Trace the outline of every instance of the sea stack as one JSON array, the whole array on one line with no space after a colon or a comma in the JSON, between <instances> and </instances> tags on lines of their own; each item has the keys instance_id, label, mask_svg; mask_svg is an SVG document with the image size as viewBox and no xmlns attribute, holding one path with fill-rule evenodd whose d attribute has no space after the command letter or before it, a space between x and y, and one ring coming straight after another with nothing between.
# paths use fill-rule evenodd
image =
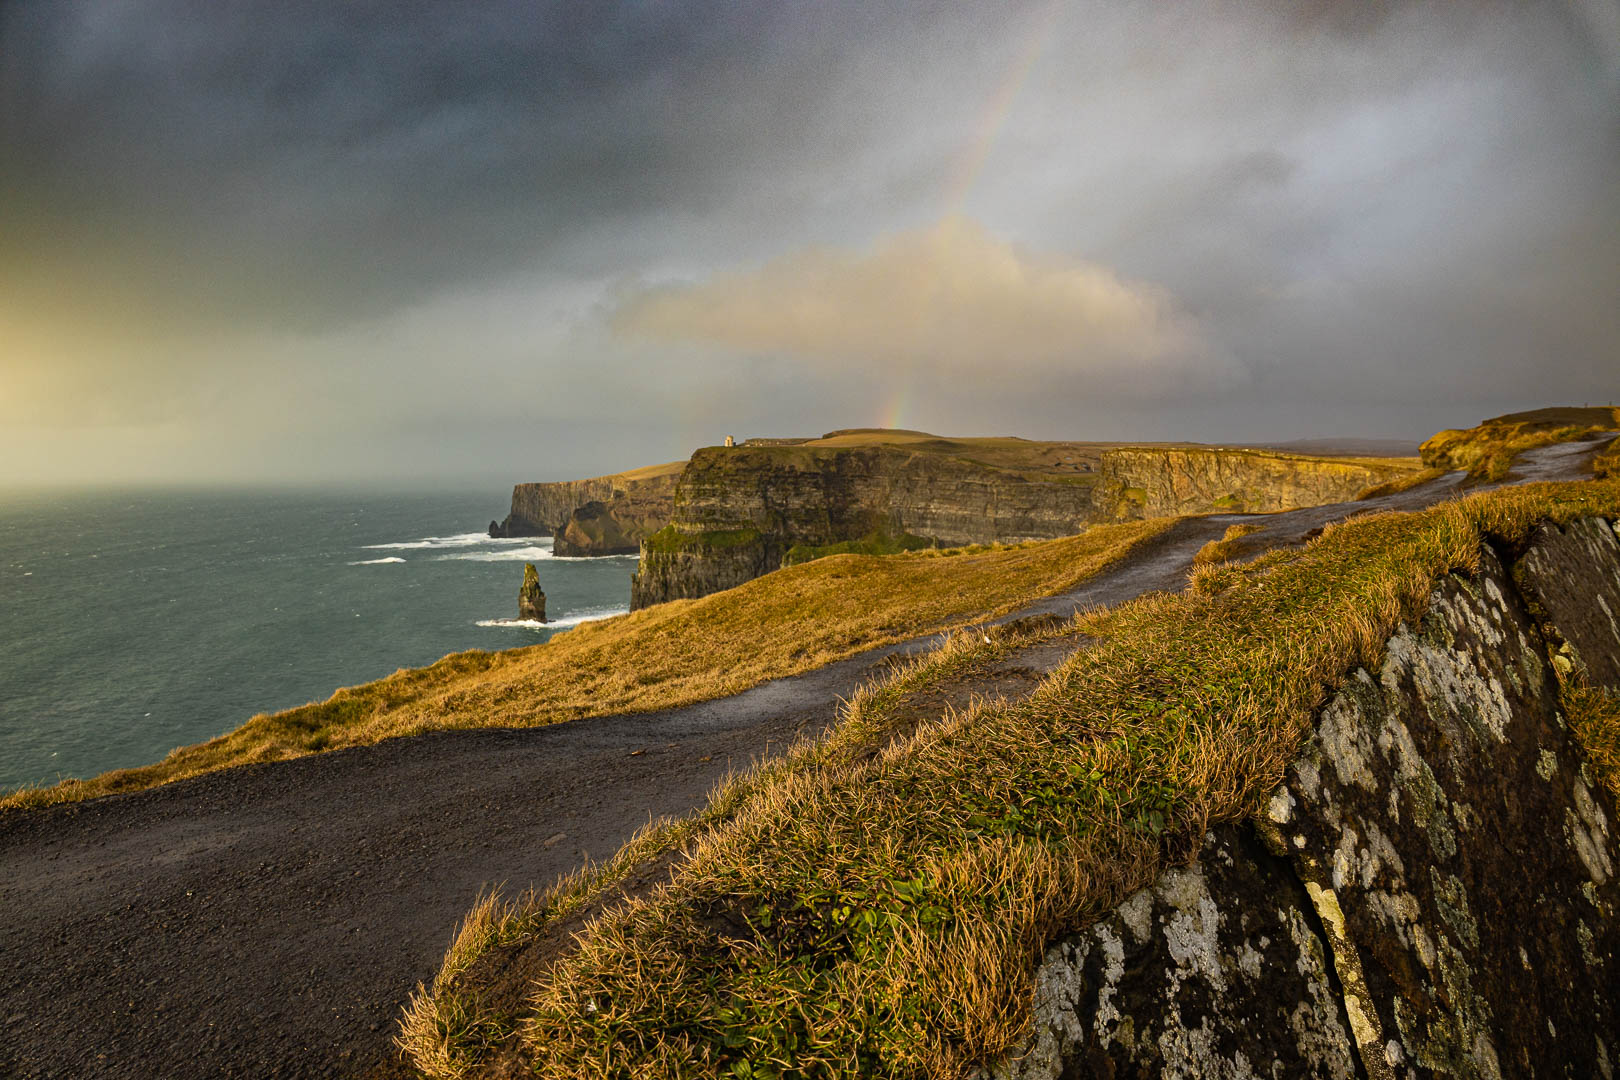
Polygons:
<instances>
[{"instance_id":1,"label":"sea stack","mask_svg":"<svg viewBox=\"0 0 1620 1080\"><path fill-rule=\"evenodd\" d=\"M545 607L546 598L540 583L536 567L531 563L525 563L524 568L524 577L520 592L518 610L520 619L533 620L544 623L546 619Z\"/></svg>"}]
</instances>

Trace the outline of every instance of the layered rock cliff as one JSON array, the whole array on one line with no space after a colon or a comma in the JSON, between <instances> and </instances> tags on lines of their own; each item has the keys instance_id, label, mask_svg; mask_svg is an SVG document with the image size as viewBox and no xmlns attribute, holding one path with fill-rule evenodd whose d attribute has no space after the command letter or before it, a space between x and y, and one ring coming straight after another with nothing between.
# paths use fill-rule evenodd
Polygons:
<instances>
[{"instance_id":1,"label":"layered rock cliff","mask_svg":"<svg viewBox=\"0 0 1620 1080\"><path fill-rule=\"evenodd\" d=\"M671 523L642 544L640 567L632 588L632 608L712 593L780 568L789 551L870 539L900 538L943 546L1053 538L1073 534L1092 522L1219 511L1266 512L1354 499L1365 489L1415 473L1419 463L1409 459L1324 458L1270 451L1184 447L1106 447L1096 444L1030 442L1022 440L949 440L914 432L849 431L794 445L750 442L736 448L709 448L694 455L676 486Z\"/></svg>"},{"instance_id":2,"label":"layered rock cliff","mask_svg":"<svg viewBox=\"0 0 1620 1080\"><path fill-rule=\"evenodd\" d=\"M1313 740L1271 796L1264 820L1213 828L1192 863L1171 870L1102 919L1051 944L1037 972L1033 1028L1020 1052L985 1071L998 1080L1077 1080L1128 1076L1401 1078L1614 1077L1620 1058L1620 831L1614 795L1572 736L1566 701L1579 685L1620 690L1620 547L1611 522L1589 519L1539 531L1522 554L1487 550L1477 577L1449 579L1432 595L1424 622L1391 637L1379 671L1357 670L1321 711Z\"/></svg>"},{"instance_id":3,"label":"layered rock cliff","mask_svg":"<svg viewBox=\"0 0 1620 1080\"><path fill-rule=\"evenodd\" d=\"M1176 448L1142 447L1112 449L1102 453L1094 502L1097 520L1126 520L1135 518L1215 512L1262 513L1354 500L1363 490L1412 474L1416 463L1373 459L1336 459L1239 448Z\"/></svg>"},{"instance_id":4,"label":"layered rock cliff","mask_svg":"<svg viewBox=\"0 0 1620 1080\"><path fill-rule=\"evenodd\" d=\"M1049 538L1076 533L1090 517L1091 477L997 467L955 452L953 444L943 444L748 446L699 450L692 458L676 486L672 523L641 545L641 564L632 589L633 609L676 598L707 595L778 568L793 545L821 546L876 535L923 537L943 546Z\"/></svg>"},{"instance_id":5,"label":"layered rock cliff","mask_svg":"<svg viewBox=\"0 0 1620 1080\"><path fill-rule=\"evenodd\" d=\"M577 481L515 484L510 512L503 522L491 522L491 536L569 535L564 545L575 555L629 553L635 551L639 541L671 520L675 483L685 463L678 462ZM569 530L577 512L593 504L601 505L584 513L576 529ZM596 550L604 544L617 550Z\"/></svg>"}]
</instances>

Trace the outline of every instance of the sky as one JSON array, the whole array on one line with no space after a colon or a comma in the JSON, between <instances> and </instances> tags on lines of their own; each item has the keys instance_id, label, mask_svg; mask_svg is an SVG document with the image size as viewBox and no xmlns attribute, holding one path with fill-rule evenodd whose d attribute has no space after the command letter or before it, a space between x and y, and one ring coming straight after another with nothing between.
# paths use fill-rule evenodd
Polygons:
<instances>
[{"instance_id":1,"label":"sky","mask_svg":"<svg viewBox=\"0 0 1620 1080\"><path fill-rule=\"evenodd\" d=\"M0 0L0 488L83 483L462 485L567 478L680 458L727 435L801 435L872 425L1038 438L1263 441L1356 436L1412 439L1518 408L1614 401L1620 364L1620 0L1413 3L1373 0L1010 0L781 0L499 3L129 0Z\"/></svg>"}]
</instances>

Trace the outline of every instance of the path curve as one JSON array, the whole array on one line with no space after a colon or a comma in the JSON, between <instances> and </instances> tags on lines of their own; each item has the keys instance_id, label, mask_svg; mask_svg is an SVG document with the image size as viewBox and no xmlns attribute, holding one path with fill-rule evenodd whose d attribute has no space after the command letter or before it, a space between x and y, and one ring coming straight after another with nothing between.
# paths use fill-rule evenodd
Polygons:
<instances>
[{"instance_id":1,"label":"path curve","mask_svg":"<svg viewBox=\"0 0 1620 1080\"><path fill-rule=\"evenodd\" d=\"M729 770L786 748L796 736L820 730L835 718L837 705L891 653L924 649L938 639L932 634L715 701L660 712L573 721L546 727L437 733L202 776L146 791L0 817L0 1077L313 1077L358 1075L384 1059L407 993L434 973L455 924L484 885L543 886L592 857L605 858L651 817L691 811ZM1313 528L1368 510L1420 508L1457 492L1462 476L1453 474L1398 496L1263 516L1227 515L1187 519L1085 585L1009 617L1120 603L1150 591L1180 589L1195 551L1239 520L1262 524L1252 543L1278 547L1302 543ZM1583 458L1554 447L1526 461L1535 480L1577 475Z\"/></svg>"}]
</instances>

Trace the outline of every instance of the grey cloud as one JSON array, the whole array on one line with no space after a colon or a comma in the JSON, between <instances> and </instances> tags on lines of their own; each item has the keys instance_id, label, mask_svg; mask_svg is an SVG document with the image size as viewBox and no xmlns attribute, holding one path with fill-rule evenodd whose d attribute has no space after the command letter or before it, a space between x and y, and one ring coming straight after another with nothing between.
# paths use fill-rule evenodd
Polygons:
<instances>
[{"instance_id":1,"label":"grey cloud","mask_svg":"<svg viewBox=\"0 0 1620 1080\"><path fill-rule=\"evenodd\" d=\"M804 432L875 421L904 397L912 426L1084 437L1302 437L1316 432L1414 436L1509 408L1606 393L1620 336L1620 69L1613 56L1618 0L1417 2L1226 0L1124 5L1099 0L856 2L205 4L167 0L0 2L0 325L4 423L103 425L150 422L173 433L168 469L205 445L210 469L252 468L293 429L303 450L276 467L303 476L318 458L337 468L526 471L499 458L567 465L552 432L611 431L613 453L661 460L716 437L712 427ZM1246 379L1239 385L1185 379L1163 364L1139 382L1027 362L1005 380L936 379L927 362L819 369L768 338L721 350L713 332L629 343L607 330L618 303L658 282L731 280L814 247L857 253L939 222L951 183L983 151L962 209L1013 246L1134 282Z\"/></svg>"}]
</instances>

